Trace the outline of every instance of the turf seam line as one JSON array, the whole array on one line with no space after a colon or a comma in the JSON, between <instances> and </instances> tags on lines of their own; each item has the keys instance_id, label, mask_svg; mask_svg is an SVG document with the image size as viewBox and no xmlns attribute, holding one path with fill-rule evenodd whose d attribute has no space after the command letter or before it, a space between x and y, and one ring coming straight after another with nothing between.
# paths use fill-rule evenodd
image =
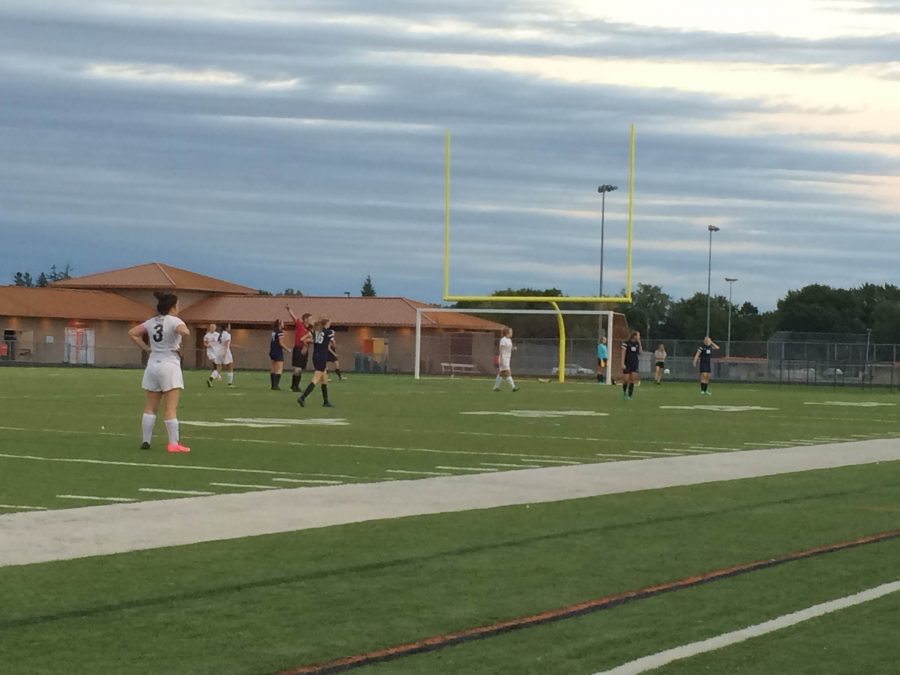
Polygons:
<instances>
[{"instance_id":1,"label":"turf seam line","mask_svg":"<svg viewBox=\"0 0 900 675\"><path fill-rule=\"evenodd\" d=\"M650 597L781 565L787 563L870 544L882 542L900 537L900 529L786 554L778 557L741 564L650 586L640 589L594 599L551 610L450 633L428 637L420 640L278 672L278 675L316 675L341 672L364 666L388 661L407 656L435 651L454 645L495 636L521 629L581 616Z\"/></svg>"}]
</instances>

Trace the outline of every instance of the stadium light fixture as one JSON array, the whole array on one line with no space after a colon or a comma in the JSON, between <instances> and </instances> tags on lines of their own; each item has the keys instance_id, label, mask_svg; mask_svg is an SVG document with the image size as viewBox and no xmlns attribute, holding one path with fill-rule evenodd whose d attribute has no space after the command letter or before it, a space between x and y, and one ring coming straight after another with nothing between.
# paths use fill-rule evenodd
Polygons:
<instances>
[{"instance_id":1,"label":"stadium light fixture","mask_svg":"<svg viewBox=\"0 0 900 675\"><path fill-rule=\"evenodd\" d=\"M599 287L599 296L603 297L603 279L604 257L605 223L605 197L606 193L617 190L618 186L607 184L601 184L598 188L598 193L600 193L602 198L601 205L601 233L600 264Z\"/></svg>"},{"instance_id":2,"label":"stadium light fixture","mask_svg":"<svg viewBox=\"0 0 900 675\"><path fill-rule=\"evenodd\" d=\"M714 232L720 231L720 228L714 225L708 225L709 239L708 268L707 306L706 319L706 336L710 336L710 312L711 290L711 266L712 244L712 236Z\"/></svg>"},{"instance_id":3,"label":"stadium light fixture","mask_svg":"<svg viewBox=\"0 0 900 675\"><path fill-rule=\"evenodd\" d=\"M738 281L739 278L725 277L725 281L729 283L729 309L726 348L726 357L730 357L731 328L731 325L733 309L732 295L733 287L733 283Z\"/></svg>"}]
</instances>

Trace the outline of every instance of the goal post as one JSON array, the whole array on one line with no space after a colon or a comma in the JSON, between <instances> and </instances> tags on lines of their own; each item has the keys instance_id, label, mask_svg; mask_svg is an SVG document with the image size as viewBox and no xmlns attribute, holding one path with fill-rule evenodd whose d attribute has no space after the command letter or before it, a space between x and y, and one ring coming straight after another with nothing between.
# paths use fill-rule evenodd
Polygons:
<instances>
[{"instance_id":1,"label":"goal post","mask_svg":"<svg viewBox=\"0 0 900 675\"><path fill-rule=\"evenodd\" d=\"M567 374L567 361L566 350L567 340L564 316L598 316L601 322L606 318L606 334L612 343L614 328L620 328L614 317L616 313L609 310L580 310L560 309L555 299L541 298L553 305L554 309L541 310L517 309L463 308L421 307L416 308L415 335L415 355L414 376L416 380L421 378L423 355L423 315L442 313L506 315L547 315L556 316L558 325L557 374L558 382L564 382ZM452 375L457 372L477 372L468 364L455 364L451 350L447 361L441 364L448 367L447 371ZM607 359L605 376L604 380L606 384L611 384L611 359ZM492 340L492 354L496 353L496 340ZM596 356L596 344L592 351L592 363ZM624 327L624 320L620 313L619 319Z\"/></svg>"}]
</instances>

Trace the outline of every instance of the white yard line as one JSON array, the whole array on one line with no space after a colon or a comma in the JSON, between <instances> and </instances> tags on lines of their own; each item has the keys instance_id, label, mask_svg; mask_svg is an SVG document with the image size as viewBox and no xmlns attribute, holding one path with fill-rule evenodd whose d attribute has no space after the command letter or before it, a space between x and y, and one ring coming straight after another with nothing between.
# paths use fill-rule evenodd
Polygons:
<instances>
[{"instance_id":1,"label":"white yard line","mask_svg":"<svg viewBox=\"0 0 900 675\"><path fill-rule=\"evenodd\" d=\"M48 510L47 507L21 505L0 504L0 509L30 510Z\"/></svg>"},{"instance_id":2,"label":"white yard line","mask_svg":"<svg viewBox=\"0 0 900 675\"><path fill-rule=\"evenodd\" d=\"M342 481L314 479L279 478L273 478L272 481L285 482L307 484L332 485L337 485L342 484Z\"/></svg>"},{"instance_id":3,"label":"white yard line","mask_svg":"<svg viewBox=\"0 0 900 675\"><path fill-rule=\"evenodd\" d=\"M220 487L229 487L246 488L268 490L277 490L282 488L275 486L268 485L248 484L221 482L211 482L210 485Z\"/></svg>"},{"instance_id":4,"label":"white yard line","mask_svg":"<svg viewBox=\"0 0 900 675\"><path fill-rule=\"evenodd\" d=\"M166 489L160 488L139 488L138 492L169 494L176 494L192 496L205 496L218 494L214 492L189 490Z\"/></svg>"},{"instance_id":5,"label":"white yard line","mask_svg":"<svg viewBox=\"0 0 900 675\"><path fill-rule=\"evenodd\" d=\"M96 501L119 502L135 502L136 500L132 498L114 497L104 497L100 496L80 495L60 494L55 497L61 499L68 499L85 500Z\"/></svg>"},{"instance_id":6,"label":"white yard line","mask_svg":"<svg viewBox=\"0 0 900 675\"><path fill-rule=\"evenodd\" d=\"M802 610L781 616L771 620L704 640L691 643L631 661L610 670L595 673L595 675L634 675L662 667L670 663L713 651L805 622L811 619L877 599L900 590L900 580L877 586L855 594L812 606Z\"/></svg>"},{"instance_id":7,"label":"white yard line","mask_svg":"<svg viewBox=\"0 0 900 675\"><path fill-rule=\"evenodd\" d=\"M494 469L483 467L474 467L452 466L447 466L439 465L434 468L443 470L456 471L488 472L496 471L498 470Z\"/></svg>"},{"instance_id":8,"label":"white yard line","mask_svg":"<svg viewBox=\"0 0 900 675\"><path fill-rule=\"evenodd\" d=\"M773 442L744 442L743 445L754 447L766 448L779 447L791 447L793 444L786 442Z\"/></svg>"},{"instance_id":9,"label":"white yard line","mask_svg":"<svg viewBox=\"0 0 900 675\"><path fill-rule=\"evenodd\" d=\"M603 453L596 453L596 457L607 458L626 459L630 460L634 460L635 456L631 454L604 453Z\"/></svg>"},{"instance_id":10,"label":"white yard line","mask_svg":"<svg viewBox=\"0 0 900 675\"><path fill-rule=\"evenodd\" d=\"M652 457L657 456L676 456L684 454L680 451L676 451L672 452L668 451L628 451L631 455Z\"/></svg>"},{"instance_id":11,"label":"white yard line","mask_svg":"<svg viewBox=\"0 0 900 675\"><path fill-rule=\"evenodd\" d=\"M517 468L542 468L538 465L517 464L507 463L482 462L481 465L484 466L504 467Z\"/></svg>"},{"instance_id":12,"label":"white yard line","mask_svg":"<svg viewBox=\"0 0 900 675\"><path fill-rule=\"evenodd\" d=\"M441 476L448 476L453 474L446 472L422 471L409 470L393 469L387 469L386 473L414 475Z\"/></svg>"},{"instance_id":13,"label":"white yard line","mask_svg":"<svg viewBox=\"0 0 900 675\"><path fill-rule=\"evenodd\" d=\"M663 448L663 450L671 453L672 454L681 454L685 453L698 454L710 454L716 451L705 449L686 448L684 449L672 448Z\"/></svg>"},{"instance_id":14,"label":"white yard line","mask_svg":"<svg viewBox=\"0 0 900 675\"><path fill-rule=\"evenodd\" d=\"M530 458L526 461L545 464L570 465L577 465L585 463L585 461L581 461L561 460L557 459L553 460L543 459Z\"/></svg>"}]
</instances>

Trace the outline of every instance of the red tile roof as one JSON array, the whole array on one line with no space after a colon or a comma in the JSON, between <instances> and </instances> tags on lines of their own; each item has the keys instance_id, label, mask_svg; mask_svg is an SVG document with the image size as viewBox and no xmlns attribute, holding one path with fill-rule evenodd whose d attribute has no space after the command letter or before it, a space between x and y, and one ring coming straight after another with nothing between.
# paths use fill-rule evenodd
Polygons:
<instances>
[{"instance_id":1,"label":"red tile roof","mask_svg":"<svg viewBox=\"0 0 900 675\"><path fill-rule=\"evenodd\" d=\"M217 296L200 301L181 312L180 316L187 322L194 323L229 322L239 324L252 324L267 325L280 318L290 325L290 318L284 305L289 304L297 317L308 312L314 316L327 315L336 326L352 326L415 327L416 307L427 307L431 305L399 297L351 297ZM501 324L471 315L451 313L423 314L422 324L425 329L441 328L445 329L497 331L503 328Z\"/></svg>"},{"instance_id":2,"label":"red tile roof","mask_svg":"<svg viewBox=\"0 0 900 675\"><path fill-rule=\"evenodd\" d=\"M100 291L67 289L61 288L32 288L13 286L0 286L0 316L27 318L49 318L130 321L143 321L152 315L156 309L116 294Z\"/></svg>"},{"instance_id":3,"label":"red tile roof","mask_svg":"<svg viewBox=\"0 0 900 675\"><path fill-rule=\"evenodd\" d=\"M139 289L198 291L221 294L242 295L257 295L257 290L161 263L148 263L141 265L54 282L52 286L58 288L74 288L104 290Z\"/></svg>"}]
</instances>

